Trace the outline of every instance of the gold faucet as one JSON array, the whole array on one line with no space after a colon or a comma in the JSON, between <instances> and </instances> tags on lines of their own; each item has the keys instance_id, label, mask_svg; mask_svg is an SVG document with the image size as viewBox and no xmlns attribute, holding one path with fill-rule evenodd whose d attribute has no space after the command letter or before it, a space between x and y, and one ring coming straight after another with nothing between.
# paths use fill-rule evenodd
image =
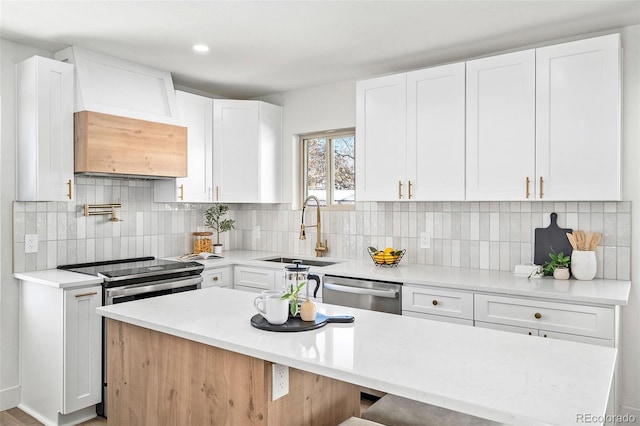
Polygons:
<instances>
[{"instance_id":1,"label":"gold faucet","mask_svg":"<svg viewBox=\"0 0 640 426\"><path fill-rule=\"evenodd\" d=\"M305 240L306 238L305 229L315 227L317 228L317 241L315 247L316 257L322 257L324 253L328 251L326 238L323 246L322 244L321 231L321 223L320 206L318 198L312 195L306 198L303 204L302 213L302 220L299 240ZM304 224L304 215L305 209L309 200L315 200L317 208L317 221L316 225L306 226Z\"/></svg>"}]
</instances>

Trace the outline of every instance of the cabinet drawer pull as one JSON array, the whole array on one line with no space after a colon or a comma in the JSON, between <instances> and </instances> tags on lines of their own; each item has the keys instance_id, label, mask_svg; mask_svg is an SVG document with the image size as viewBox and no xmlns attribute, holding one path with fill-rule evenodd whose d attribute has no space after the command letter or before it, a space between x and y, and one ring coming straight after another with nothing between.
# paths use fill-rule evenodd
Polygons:
<instances>
[{"instance_id":1,"label":"cabinet drawer pull","mask_svg":"<svg viewBox=\"0 0 640 426\"><path fill-rule=\"evenodd\" d=\"M540 177L539 180L539 189L540 199L542 199L544 194L543 191L543 177Z\"/></svg>"},{"instance_id":2,"label":"cabinet drawer pull","mask_svg":"<svg viewBox=\"0 0 640 426\"><path fill-rule=\"evenodd\" d=\"M544 334L543 337L546 338L548 337L547 334Z\"/></svg>"},{"instance_id":3,"label":"cabinet drawer pull","mask_svg":"<svg viewBox=\"0 0 640 426\"><path fill-rule=\"evenodd\" d=\"M432 302L432 303L434 306L438 305L438 301L434 299Z\"/></svg>"},{"instance_id":4,"label":"cabinet drawer pull","mask_svg":"<svg viewBox=\"0 0 640 426\"><path fill-rule=\"evenodd\" d=\"M542 317L541 313L538 313L538 312L534 314L534 317L537 319L541 319Z\"/></svg>"},{"instance_id":5,"label":"cabinet drawer pull","mask_svg":"<svg viewBox=\"0 0 640 426\"><path fill-rule=\"evenodd\" d=\"M218 276L214 276L213 279L213 281L218 281L219 277Z\"/></svg>"},{"instance_id":6,"label":"cabinet drawer pull","mask_svg":"<svg viewBox=\"0 0 640 426\"><path fill-rule=\"evenodd\" d=\"M99 293L95 292L91 292L89 293L84 293L75 295L76 298L78 298L90 296L96 295Z\"/></svg>"},{"instance_id":7,"label":"cabinet drawer pull","mask_svg":"<svg viewBox=\"0 0 640 426\"><path fill-rule=\"evenodd\" d=\"M528 332L528 335L530 336L533 334L530 332Z\"/></svg>"},{"instance_id":8,"label":"cabinet drawer pull","mask_svg":"<svg viewBox=\"0 0 640 426\"><path fill-rule=\"evenodd\" d=\"M530 195L530 180L528 176L526 178L526 199L529 199Z\"/></svg>"},{"instance_id":9,"label":"cabinet drawer pull","mask_svg":"<svg viewBox=\"0 0 640 426\"><path fill-rule=\"evenodd\" d=\"M400 179L398 182L398 199L402 199L402 183Z\"/></svg>"},{"instance_id":10,"label":"cabinet drawer pull","mask_svg":"<svg viewBox=\"0 0 640 426\"><path fill-rule=\"evenodd\" d=\"M215 190L215 200L218 201L219 201L219 186L216 185Z\"/></svg>"},{"instance_id":11,"label":"cabinet drawer pull","mask_svg":"<svg viewBox=\"0 0 640 426\"><path fill-rule=\"evenodd\" d=\"M180 194L179 199L182 201L184 201L184 184L183 184L181 185L180 186Z\"/></svg>"},{"instance_id":12,"label":"cabinet drawer pull","mask_svg":"<svg viewBox=\"0 0 640 426\"><path fill-rule=\"evenodd\" d=\"M68 199L72 199L72 181L70 178L67 183L68 187L68 195L67 193Z\"/></svg>"},{"instance_id":13,"label":"cabinet drawer pull","mask_svg":"<svg viewBox=\"0 0 640 426\"><path fill-rule=\"evenodd\" d=\"M412 197L412 191L411 193L412 184L410 180L408 182L408 199L411 199Z\"/></svg>"}]
</instances>

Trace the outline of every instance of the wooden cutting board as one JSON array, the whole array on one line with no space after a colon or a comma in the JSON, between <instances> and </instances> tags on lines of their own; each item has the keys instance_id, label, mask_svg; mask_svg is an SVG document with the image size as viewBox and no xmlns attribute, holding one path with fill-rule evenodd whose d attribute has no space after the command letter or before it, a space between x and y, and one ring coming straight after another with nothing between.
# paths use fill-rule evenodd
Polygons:
<instances>
[{"instance_id":1,"label":"wooden cutting board","mask_svg":"<svg viewBox=\"0 0 640 426\"><path fill-rule=\"evenodd\" d=\"M551 224L546 228L535 228L534 259L535 265L541 265L550 260L549 253L558 253L562 252L565 256L570 256L572 252L572 248L566 234L574 231L568 228L560 228L557 224L557 215L555 212L550 214Z\"/></svg>"}]
</instances>

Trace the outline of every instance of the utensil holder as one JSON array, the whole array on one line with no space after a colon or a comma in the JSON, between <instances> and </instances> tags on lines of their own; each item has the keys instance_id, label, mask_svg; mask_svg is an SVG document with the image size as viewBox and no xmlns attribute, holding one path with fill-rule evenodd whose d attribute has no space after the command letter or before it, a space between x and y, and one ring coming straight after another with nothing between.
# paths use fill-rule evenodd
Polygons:
<instances>
[{"instance_id":1,"label":"utensil holder","mask_svg":"<svg viewBox=\"0 0 640 426\"><path fill-rule=\"evenodd\" d=\"M597 270L596 256L595 251L581 251L573 250L571 257L571 272L574 277L579 280L591 280L595 277Z\"/></svg>"}]
</instances>

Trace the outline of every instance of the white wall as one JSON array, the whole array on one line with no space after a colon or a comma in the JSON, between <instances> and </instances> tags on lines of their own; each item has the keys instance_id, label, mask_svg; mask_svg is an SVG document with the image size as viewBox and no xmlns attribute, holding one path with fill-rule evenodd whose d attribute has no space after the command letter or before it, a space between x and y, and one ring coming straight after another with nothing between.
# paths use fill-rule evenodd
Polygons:
<instances>
[{"instance_id":1,"label":"white wall","mask_svg":"<svg viewBox=\"0 0 640 426\"><path fill-rule=\"evenodd\" d=\"M20 399L19 376L19 283L12 277L12 203L15 197L15 64L34 55L53 57L50 52L0 39L1 81L0 94L1 102L0 189L0 299L0 411L16 406Z\"/></svg>"},{"instance_id":2,"label":"white wall","mask_svg":"<svg viewBox=\"0 0 640 426\"><path fill-rule=\"evenodd\" d=\"M640 334L640 287L640 250L636 249L640 246L640 169L638 165L640 158L640 25L623 28L621 32L624 51L624 61L623 76L624 82L623 107L623 199L632 201L632 245L631 262L632 284L629 305L622 310L622 325L623 335L621 357L623 378L622 383L622 413L629 412L640 418Z\"/></svg>"},{"instance_id":3,"label":"white wall","mask_svg":"<svg viewBox=\"0 0 640 426\"><path fill-rule=\"evenodd\" d=\"M300 156L299 144L297 135L318 131L355 127L355 81L351 80L278 94L261 98L263 100L283 107L283 158L282 156L283 195L292 197L283 201L292 203L294 209L298 209L301 203L297 177L300 173L300 162L295 160Z\"/></svg>"}]
</instances>

